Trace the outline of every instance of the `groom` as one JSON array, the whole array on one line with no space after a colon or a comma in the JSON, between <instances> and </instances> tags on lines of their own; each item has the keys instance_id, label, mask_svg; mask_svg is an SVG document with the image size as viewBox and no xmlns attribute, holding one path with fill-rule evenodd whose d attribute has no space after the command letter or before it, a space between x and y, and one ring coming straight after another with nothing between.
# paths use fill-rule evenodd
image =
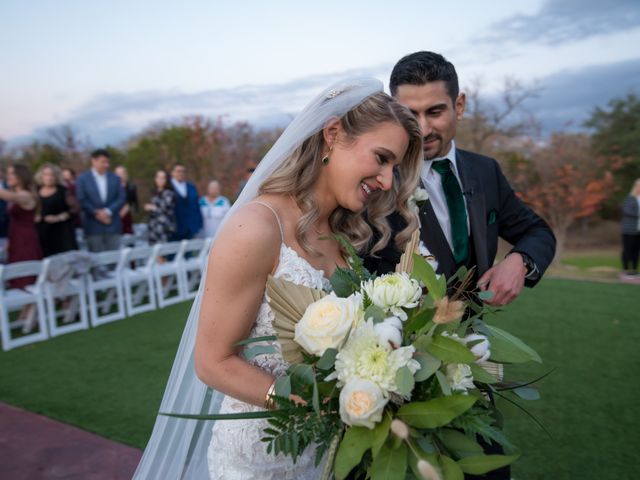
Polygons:
<instances>
[{"instance_id":1,"label":"groom","mask_svg":"<svg viewBox=\"0 0 640 480\"><path fill-rule=\"evenodd\" d=\"M458 122L462 119L465 107L465 93L460 93L455 67L440 54L422 51L405 56L395 66L390 77L390 91L395 98L413 112L419 123L423 136L424 162L421 175L422 184L430 198L420 207L421 239L438 263L438 271L446 276L452 276L462 264L476 269L476 278L479 289L492 291L494 295L488 303L497 306L506 305L517 297L525 285L531 287L538 282L553 258L555 251L555 238L547 223L517 198L495 159L457 148L454 139ZM393 241L379 255L380 259L368 259L368 266L379 273L393 271L401 255ZM499 236L514 246L504 258L494 265ZM389 220L395 232L403 228L401 217L394 214Z\"/></svg>"},{"instance_id":2,"label":"groom","mask_svg":"<svg viewBox=\"0 0 640 480\"><path fill-rule=\"evenodd\" d=\"M407 55L396 64L390 77L390 91L395 98L413 112L419 123L423 137L424 162L421 174L422 185L427 191L429 198L420 208L421 240L438 262L438 272L448 277L454 274L460 266L475 267L475 279L480 290L490 290L495 294L487 303L497 306L506 305L517 297L525 285L531 287L538 282L553 258L555 251L555 238L547 223L518 199L494 159L457 148L454 139L458 122L462 119L465 107L465 93L460 93L455 67L440 54L422 51ZM400 258L401 253L392 241L378 254L380 258L367 258L366 263L368 268L379 273L393 271ZM505 257L494 265L499 236L514 246ZM479 477L469 476L464 478L509 479L510 473L507 467ZM399 214L393 214L388 220L396 233L405 227ZM502 450L496 445L485 445L487 453L498 453Z\"/></svg>"}]
</instances>

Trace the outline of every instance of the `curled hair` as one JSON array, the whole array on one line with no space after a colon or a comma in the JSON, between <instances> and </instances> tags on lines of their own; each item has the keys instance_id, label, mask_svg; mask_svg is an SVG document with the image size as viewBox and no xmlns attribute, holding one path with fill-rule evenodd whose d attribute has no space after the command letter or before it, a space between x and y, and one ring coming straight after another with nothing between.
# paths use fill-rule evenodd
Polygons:
<instances>
[{"instance_id":1,"label":"curled hair","mask_svg":"<svg viewBox=\"0 0 640 480\"><path fill-rule=\"evenodd\" d=\"M34 176L35 183L39 186L43 186L43 182L42 178L43 174L46 169L51 169L54 176L56 185L59 186L64 186L64 180L62 176L62 172L61 168L57 165L52 163L46 163L39 167Z\"/></svg>"},{"instance_id":2,"label":"curled hair","mask_svg":"<svg viewBox=\"0 0 640 480\"><path fill-rule=\"evenodd\" d=\"M372 194L363 212L352 212L339 206L330 216L329 223L332 231L347 237L360 253L370 246L370 253L375 253L385 247L391 237L391 229L386 218L396 209L408 225L396 235L396 243L401 249L418 225L417 218L408 205L408 201L418 185L422 159L422 138L419 126L411 112L385 93L380 92L371 96L340 118L340 123L348 141L354 142L360 135L370 132L385 121L401 126L407 133L409 140L407 149L394 174L392 188L388 191L377 191ZM295 238L305 251L312 254L317 253L306 240L307 234L319 217L319 208L311 192L320 174L322 166L321 159L326 148L322 129L305 140L273 173L260 187L259 194L271 193L291 196L303 213L296 226ZM376 241L372 246L373 232L371 225L377 230Z\"/></svg>"}]
</instances>

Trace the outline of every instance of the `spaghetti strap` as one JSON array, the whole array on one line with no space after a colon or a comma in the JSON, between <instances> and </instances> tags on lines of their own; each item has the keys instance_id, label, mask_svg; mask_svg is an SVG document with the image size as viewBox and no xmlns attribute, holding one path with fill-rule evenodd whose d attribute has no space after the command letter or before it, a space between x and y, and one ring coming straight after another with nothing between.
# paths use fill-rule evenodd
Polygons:
<instances>
[{"instance_id":1,"label":"spaghetti strap","mask_svg":"<svg viewBox=\"0 0 640 480\"><path fill-rule=\"evenodd\" d=\"M279 217L276 211L273 207L266 203L258 200L255 200L248 203L254 203L259 204L269 209L274 215L278 224L280 230L282 243L284 244L284 231Z\"/></svg>"}]
</instances>

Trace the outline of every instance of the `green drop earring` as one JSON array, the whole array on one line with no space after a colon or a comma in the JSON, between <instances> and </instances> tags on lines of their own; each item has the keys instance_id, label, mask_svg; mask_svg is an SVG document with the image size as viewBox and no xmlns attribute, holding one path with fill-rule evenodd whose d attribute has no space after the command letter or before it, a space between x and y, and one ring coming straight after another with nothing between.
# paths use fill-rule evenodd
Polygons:
<instances>
[{"instance_id":1,"label":"green drop earring","mask_svg":"<svg viewBox=\"0 0 640 480\"><path fill-rule=\"evenodd\" d=\"M324 157L322 157L321 161L323 165L324 166L328 165L329 161L329 156L331 152L332 148L332 146L330 146L329 150Z\"/></svg>"}]
</instances>

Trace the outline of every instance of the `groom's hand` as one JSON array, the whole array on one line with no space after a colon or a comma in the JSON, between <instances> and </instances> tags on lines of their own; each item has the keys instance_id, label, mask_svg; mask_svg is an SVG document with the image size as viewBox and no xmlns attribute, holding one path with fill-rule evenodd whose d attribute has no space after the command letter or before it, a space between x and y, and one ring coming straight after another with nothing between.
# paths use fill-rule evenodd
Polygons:
<instances>
[{"instance_id":1,"label":"groom's hand","mask_svg":"<svg viewBox=\"0 0 640 480\"><path fill-rule=\"evenodd\" d=\"M521 255L515 252L510 254L493 267L488 270L478 281L478 286L481 291L489 290L494 293L493 297L485 302L494 306L502 306L507 304L514 300L520 293L524 286L525 276L527 271Z\"/></svg>"}]
</instances>

